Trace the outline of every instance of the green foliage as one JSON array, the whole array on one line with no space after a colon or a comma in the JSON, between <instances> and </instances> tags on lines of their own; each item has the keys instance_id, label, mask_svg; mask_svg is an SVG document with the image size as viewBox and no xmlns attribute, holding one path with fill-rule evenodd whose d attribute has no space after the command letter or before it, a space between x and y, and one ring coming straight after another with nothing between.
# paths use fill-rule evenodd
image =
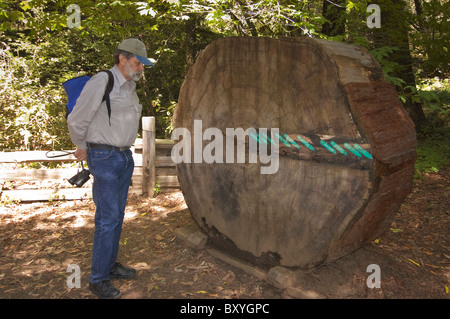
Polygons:
<instances>
[{"instance_id":1,"label":"green foliage","mask_svg":"<svg viewBox=\"0 0 450 319\"><path fill-rule=\"evenodd\" d=\"M161 195L161 185L160 181L157 181L155 187L153 188L154 194L153 196L155 197L159 195L160 193Z\"/></svg>"},{"instance_id":2,"label":"green foliage","mask_svg":"<svg viewBox=\"0 0 450 319\"><path fill-rule=\"evenodd\" d=\"M33 60L30 61L24 58L14 56L10 47L5 46L0 52L1 56L0 65L0 83L2 84L0 88L0 94L4 97L0 101L0 126L3 128L0 132L0 149L33 149L37 147L57 147L64 143L64 136L67 135L64 121L65 121L64 115L53 111L60 107L62 103L61 96L50 87L43 87L39 84L38 79L34 78L32 70Z\"/></svg>"},{"instance_id":3,"label":"green foliage","mask_svg":"<svg viewBox=\"0 0 450 319\"><path fill-rule=\"evenodd\" d=\"M448 107L440 103L445 100L444 93L420 90L401 76L406 65L413 64L417 84L435 77L443 79L449 76L448 31L449 2L440 0L421 1L421 12L416 12L413 2L382 0L375 2L381 6L382 29L369 29L366 24L368 0L309 1L287 0L184 0L172 1L150 0L144 1L108 0L99 1L81 0L36 0L22 1L0 0L0 90L3 98L0 102L0 149L60 149L73 147L67 131L65 116L66 97L61 85L67 79L84 74L92 74L112 66L112 54L121 40L128 37L139 37L147 46L149 55L157 61L153 68L146 68L144 77L138 84L138 94L143 105L143 116L156 116L157 137L170 138L172 114L177 104L179 91L187 70L206 46L218 38L228 36L261 36L277 38L299 36L315 37L357 44L368 48L382 65L386 79L396 86L402 101L424 102L426 114L434 131L442 126L448 116ZM79 28L69 28L67 7L75 2L81 10L81 24ZM324 34L322 30L325 23L342 26L343 31ZM403 59L405 42L410 41L413 60ZM337 8L336 14L326 14Z\"/></svg>"},{"instance_id":4,"label":"green foliage","mask_svg":"<svg viewBox=\"0 0 450 319\"><path fill-rule=\"evenodd\" d=\"M214 32L222 34L225 36L255 36L278 37L300 36L305 35L310 36L319 35L322 24L326 21L321 14L321 7L322 1L272 0L264 0L256 1L252 0L230 1L198 1L192 0L186 2L185 7L187 12L205 14L205 24Z\"/></svg>"},{"instance_id":5,"label":"green foliage","mask_svg":"<svg viewBox=\"0 0 450 319\"><path fill-rule=\"evenodd\" d=\"M438 82L439 84L444 83L444 86L438 87L429 86L419 91L420 98L424 101L426 106L424 110L428 118L430 119L429 124L437 130L442 129L446 129L450 124L450 85L447 80L446 82Z\"/></svg>"},{"instance_id":6,"label":"green foliage","mask_svg":"<svg viewBox=\"0 0 450 319\"><path fill-rule=\"evenodd\" d=\"M440 79L448 79L450 75L450 57L449 53L450 33L450 1L431 0L429 1L421 1L423 8L422 12L411 17L411 24L414 31L410 33L411 43L414 49L415 57L420 63L418 66L418 75L422 78L432 78L436 77Z\"/></svg>"},{"instance_id":7,"label":"green foliage","mask_svg":"<svg viewBox=\"0 0 450 319\"><path fill-rule=\"evenodd\" d=\"M417 148L416 172L415 177L420 178L426 173L437 172L444 167L450 165L450 147L449 143L450 135L450 130L443 132L434 132L427 128L427 135L422 137Z\"/></svg>"},{"instance_id":8,"label":"green foliage","mask_svg":"<svg viewBox=\"0 0 450 319\"><path fill-rule=\"evenodd\" d=\"M431 121L427 124L418 135L418 139L419 143L417 149L416 174L416 178L422 177L425 173L436 172L446 166L450 165L450 85L438 88L428 87L427 90L422 90L418 93L425 102L424 110Z\"/></svg>"},{"instance_id":9,"label":"green foliage","mask_svg":"<svg viewBox=\"0 0 450 319\"><path fill-rule=\"evenodd\" d=\"M378 61L382 67L384 75L387 81L391 82L391 83L400 88L401 88L407 83L402 79L393 75L400 64L389 59L389 55L396 51L400 49L397 47L384 46L371 50L370 52Z\"/></svg>"}]
</instances>

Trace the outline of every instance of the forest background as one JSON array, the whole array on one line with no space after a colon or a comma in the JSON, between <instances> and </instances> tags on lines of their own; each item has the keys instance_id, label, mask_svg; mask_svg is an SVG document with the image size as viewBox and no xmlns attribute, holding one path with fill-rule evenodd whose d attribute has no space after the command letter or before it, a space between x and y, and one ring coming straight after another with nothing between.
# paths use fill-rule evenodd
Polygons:
<instances>
[{"instance_id":1,"label":"forest background","mask_svg":"<svg viewBox=\"0 0 450 319\"><path fill-rule=\"evenodd\" d=\"M386 79L394 84L405 107L415 124L419 142L417 150L416 177L431 171L435 172L450 164L450 109L449 56L450 2L443 0L379 0L375 1L321 0L306 1L296 0L202 0L131 1L45 0L14 1L0 0L0 151L74 149L67 130L65 106L67 99L61 83L73 77L86 74L94 74L113 65L112 54L123 39L135 36L147 44L148 55L156 61L154 68L145 68L144 77L138 82L138 92L143 108L143 116L156 116L157 138L170 138L172 114L177 104L179 91L187 71L198 55L208 44L221 37L236 36L251 36L277 38L288 37L312 37L355 44L367 48L381 63ZM368 4L377 4L380 8L381 27L370 28L367 22L373 12L367 11ZM78 6L81 20L78 27L72 8L74 4Z\"/></svg>"}]
</instances>

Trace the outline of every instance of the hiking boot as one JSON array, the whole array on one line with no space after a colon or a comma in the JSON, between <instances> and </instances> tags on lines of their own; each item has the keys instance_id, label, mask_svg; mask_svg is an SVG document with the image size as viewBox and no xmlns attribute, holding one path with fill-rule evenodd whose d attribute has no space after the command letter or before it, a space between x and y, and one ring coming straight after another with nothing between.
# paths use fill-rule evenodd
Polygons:
<instances>
[{"instance_id":1,"label":"hiking boot","mask_svg":"<svg viewBox=\"0 0 450 319\"><path fill-rule=\"evenodd\" d=\"M113 266L110 271L110 278L117 279L127 279L132 278L136 276L136 271L135 269L126 267L121 264L116 262Z\"/></svg>"},{"instance_id":2,"label":"hiking boot","mask_svg":"<svg viewBox=\"0 0 450 319\"><path fill-rule=\"evenodd\" d=\"M100 298L103 299L116 299L120 297L120 291L111 285L110 280L106 280L98 283L89 283L89 290L94 294Z\"/></svg>"}]
</instances>

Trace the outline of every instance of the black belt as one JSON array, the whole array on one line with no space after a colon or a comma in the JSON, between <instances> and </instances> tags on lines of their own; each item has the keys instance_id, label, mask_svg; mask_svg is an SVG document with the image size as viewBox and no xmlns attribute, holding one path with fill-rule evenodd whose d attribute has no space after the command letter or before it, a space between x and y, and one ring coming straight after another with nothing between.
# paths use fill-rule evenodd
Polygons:
<instances>
[{"instance_id":1,"label":"black belt","mask_svg":"<svg viewBox=\"0 0 450 319\"><path fill-rule=\"evenodd\" d=\"M101 144L93 143L88 142L87 144L89 148L100 149L104 150L121 151L125 151L129 149L131 148L127 146L125 147L118 147L105 144Z\"/></svg>"}]
</instances>

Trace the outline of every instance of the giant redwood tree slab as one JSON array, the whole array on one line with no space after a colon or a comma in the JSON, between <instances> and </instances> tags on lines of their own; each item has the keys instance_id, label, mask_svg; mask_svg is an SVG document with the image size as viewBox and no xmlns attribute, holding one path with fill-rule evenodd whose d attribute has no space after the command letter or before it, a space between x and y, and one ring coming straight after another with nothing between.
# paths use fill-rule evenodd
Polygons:
<instances>
[{"instance_id":1,"label":"giant redwood tree slab","mask_svg":"<svg viewBox=\"0 0 450 319\"><path fill-rule=\"evenodd\" d=\"M188 73L182 86L173 122L174 128L185 128L191 135L177 136L175 151L187 156L177 164L179 180L187 204L194 219L214 244L230 253L259 264L278 265L307 268L330 262L351 252L376 238L389 226L391 218L410 191L414 170L416 139L414 126L404 109L393 86L384 79L380 66L367 50L353 45L308 38L301 38L280 40L250 37L234 37L216 40L204 50ZM227 128L257 129L256 134L248 134L245 140L246 162L226 161L185 160L200 149L212 151L211 143L226 140ZM268 162L250 162L249 148L254 139L260 148L276 144L276 154L279 160L276 172L263 175L261 170ZM223 132L223 137L202 135L209 128L216 128ZM216 148L211 154L215 155L228 152L224 145L223 149Z\"/></svg>"}]
</instances>

